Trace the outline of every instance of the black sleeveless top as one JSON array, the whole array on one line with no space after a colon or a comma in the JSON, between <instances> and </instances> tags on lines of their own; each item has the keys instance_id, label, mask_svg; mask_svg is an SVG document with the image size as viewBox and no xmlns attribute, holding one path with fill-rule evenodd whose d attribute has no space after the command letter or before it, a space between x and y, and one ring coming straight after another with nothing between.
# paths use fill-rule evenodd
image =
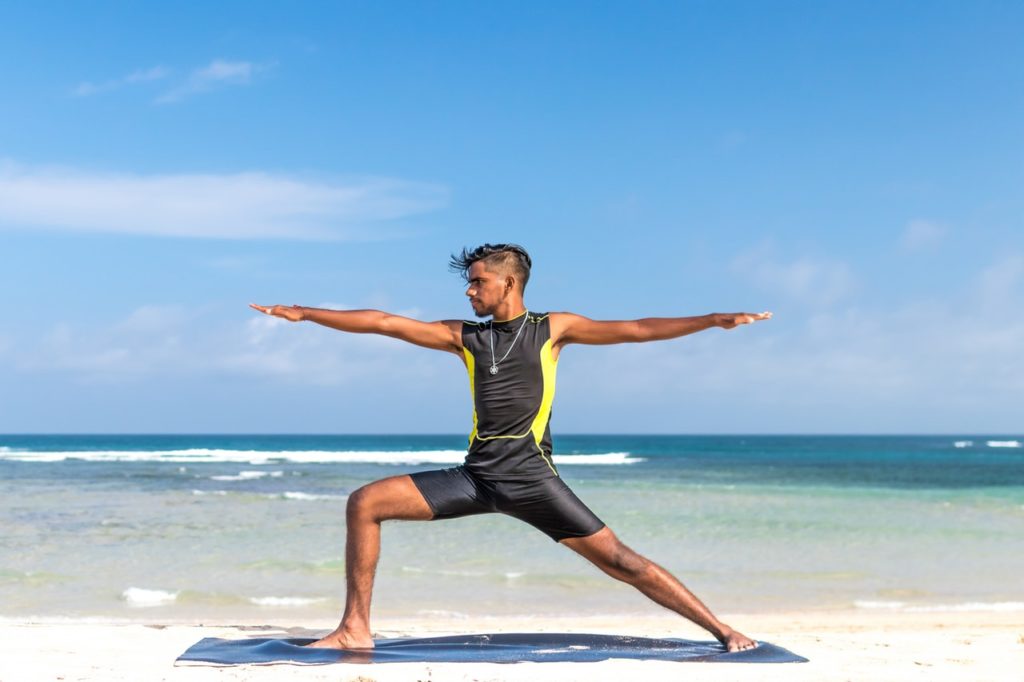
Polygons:
<instances>
[{"instance_id":1,"label":"black sleeveless top","mask_svg":"<svg viewBox=\"0 0 1024 682\"><path fill-rule=\"evenodd\" d=\"M526 312L515 318L499 322L464 322L462 328L463 349L474 405L473 424L465 466L473 474L490 479L527 479L550 478L558 475L552 459L552 448L549 424L555 388L556 362L552 356L548 314ZM493 357L499 370L492 375L491 336L493 332Z\"/></svg>"}]
</instances>

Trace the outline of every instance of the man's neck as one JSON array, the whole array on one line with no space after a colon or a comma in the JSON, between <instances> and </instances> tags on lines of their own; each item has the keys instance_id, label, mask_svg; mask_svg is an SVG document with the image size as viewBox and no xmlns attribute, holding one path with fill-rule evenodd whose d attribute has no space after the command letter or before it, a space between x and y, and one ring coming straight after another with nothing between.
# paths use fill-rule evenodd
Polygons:
<instances>
[{"instance_id":1,"label":"man's neck","mask_svg":"<svg viewBox=\"0 0 1024 682\"><path fill-rule=\"evenodd\" d=\"M526 310L523 301L519 300L514 302L504 302L493 312L492 316L493 322L502 322L517 318L523 314Z\"/></svg>"}]
</instances>

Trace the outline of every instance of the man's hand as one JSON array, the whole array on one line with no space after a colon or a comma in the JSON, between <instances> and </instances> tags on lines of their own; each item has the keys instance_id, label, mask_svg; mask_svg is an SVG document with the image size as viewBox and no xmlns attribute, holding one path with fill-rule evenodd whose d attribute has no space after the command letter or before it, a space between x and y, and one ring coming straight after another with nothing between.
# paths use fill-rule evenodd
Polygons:
<instances>
[{"instance_id":1,"label":"man's hand","mask_svg":"<svg viewBox=\"0 0 1024 682\"><path fill-rule=\"evenodd\" d=\"M305 313L302 307L297 305L287 306L280 305L266 306L262 306L250 303L250 307L266 314L285 319L294 322L305 320Z\"/></svg>"},{"instance_id":2,"label":"man's hand","mask_svg":"<svg viewBox=\"0 0 1024 682\"><path fill-rule=\"evenodd\" d=\"M715 313L715 325L724 329L731 329L740 325L749 324L757 321L771 319L773 314L770 312L764 312L760 313Z\"/></svg>"}]
</instances>

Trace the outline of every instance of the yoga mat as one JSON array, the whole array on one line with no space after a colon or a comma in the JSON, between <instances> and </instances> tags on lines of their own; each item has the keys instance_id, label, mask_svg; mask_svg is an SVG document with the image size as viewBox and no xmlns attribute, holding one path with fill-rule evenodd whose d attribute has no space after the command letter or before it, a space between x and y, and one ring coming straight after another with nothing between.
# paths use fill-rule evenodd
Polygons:
<instances>
[{"instance_id":1,"label":"yoga mat","mask_svg":"<svg viewBox=\"0 0 1024 682\"><path fill-rule=\"evenodd\" d=\"M314 639L246 639L236 640L205 638L192 646L177 659L176 664L203 664L224 665L285 663L314 665L340 663L444 662L492 663L539 662L595 662L614 658L643 660L766 663L807 662L805 658L770 643L759 643L755 649L729 653L718 642L671 639L655 639L614 635L537 633L520 634L486 634L375 640L375 648L366 650L341 650L303 647Z\"/></svg>"}]
</instances>

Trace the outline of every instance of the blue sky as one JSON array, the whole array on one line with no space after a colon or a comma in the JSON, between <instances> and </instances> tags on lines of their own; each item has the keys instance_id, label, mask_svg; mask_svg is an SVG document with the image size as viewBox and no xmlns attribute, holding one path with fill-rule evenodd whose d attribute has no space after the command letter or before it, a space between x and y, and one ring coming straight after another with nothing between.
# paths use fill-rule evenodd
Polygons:
<instances>
[{"instance_id":1,"label":"blue sky","mask_svg":"<svg viewBox=\"0 0 1024 682\"><path fill-rule=\"evenodd\" d=\"M553 427L563 432L761 433L1020 433L1024 377L1024 110L1024 6L1011 2L851 3L787 2L543 3L266 3L7 4L0 28L0 275L6 313L0 320L0 432L465 432L471 413L465 373L455 356L258 316L247 302L385 309L427 319L471 317L460 280L445 269L450 252L490 240L522 242L535 258L527 305L612 319L768 309L777 317L759 326L654 344L570 349L562 355Z\"/></svg>"}]
</instances>

